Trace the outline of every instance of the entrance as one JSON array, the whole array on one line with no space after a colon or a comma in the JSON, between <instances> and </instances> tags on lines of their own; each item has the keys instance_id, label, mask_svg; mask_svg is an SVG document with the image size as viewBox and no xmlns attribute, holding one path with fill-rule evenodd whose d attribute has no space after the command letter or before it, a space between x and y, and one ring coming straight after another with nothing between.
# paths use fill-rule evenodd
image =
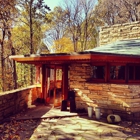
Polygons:
<instances>
[{"instance_id":1,"label":"entrance","mask_svg":"<svg viewBox=\"0 0 140 140\"><path fill-rule=\"evenodd\" d=\"M41 80L42 78L41 83L41 99L43 99L46 103L53 104L55 106L60 106L62 101L62 100L67 99L68 91L68 65L49 65L43 64L41 68Z\"/></svg>"},{"instance_id":2,"label":"entrance","mask_svg":"<svg viewBox=\"0 0 140 140\"><path fill-rule=\"evenodd\" d=\"M47 85L46 92L46 102L52 104L54 104L54 106L60 106L61 104L62 99L63 101L62 88L62 68L60 67L57 67L49 69L47 67L46 71L47 69L46 80L46 87Z\"/></svg>"}]
</instances>

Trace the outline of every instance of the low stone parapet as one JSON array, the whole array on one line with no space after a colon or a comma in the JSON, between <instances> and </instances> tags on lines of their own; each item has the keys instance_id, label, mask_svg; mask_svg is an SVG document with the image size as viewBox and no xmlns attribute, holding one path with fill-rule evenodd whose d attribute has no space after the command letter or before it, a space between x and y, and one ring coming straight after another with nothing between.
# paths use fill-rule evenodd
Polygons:
<instances>
[{"instance_id":1,"label":"low stone parapet","mask_svg":"<svg viewBox=\"0 0 140 140\"><path fill-rule=\"evenodd\" d=\"M24 88L14 90L1 93L0 94L0 122L1 122L6 118L22 110L27 108L29 106L33 104L34 104L35 100L40 96L40 87L35 86L37 85L32 85L34 86L31 86Z\"/></svg>"}]
</instances>

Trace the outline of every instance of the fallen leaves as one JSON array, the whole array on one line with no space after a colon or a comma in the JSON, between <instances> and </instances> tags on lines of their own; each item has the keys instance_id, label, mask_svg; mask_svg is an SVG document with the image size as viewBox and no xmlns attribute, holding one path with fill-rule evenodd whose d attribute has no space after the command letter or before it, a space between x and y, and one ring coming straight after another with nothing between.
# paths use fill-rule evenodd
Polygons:
<instances>
[{"instance_id":1,"label":"fallen leaves","mask_svg":"<svg viewBox=\"0 0 140 140\"><path fill-rule=\"evenodd\" d=\"M84 122L79 122L79 119L77 123L74 122L76 121L69 123L67 121L67 125L60 119L42 119L40 123L40 120L35 120L31 119L27 120L23 120L19 121L12 118L11 122L6 122L0 125L0 140L28 140L43 139L49 136L54 137L55 137L61 134L62 132L62 135L65 134L73 136L72 134L76 131L74 129L75 127L81 130L82 129L85 127L87 130L87 126L88 124L86 119L86 121L87 125L83 123ZM121 126L118 130L116 127L116 130L124 134L129 135L138 135L140 131L140 122L135 123L124 121L126 122L122 122L118 125ZM105 128L97 128L92 131L94 131L99 132L97 133L101 136L103 135L103 131ZM111 137L111 133L107 133L104 135ZM64 125L69 127L66 127L66 131ZM58 130L61 129L61 131ZM66 122L66 119L65 120ZM85 132L85 129L84 130Z\"/></svg>"},{"instance_id":2,"label":"fallen leaves","mask_svg":"<svg viewBox=\"0 0 140 140\"><path fill-rule=\"evenodd\" d=\"M20 121L13 120L10 122L6 122L0 125L0 140L21 140L26 138L30 138L31 135L34 130L37 126L37 122L36 120L32 121L34 120L30 120Z\"/></svg>"}]
</instances>

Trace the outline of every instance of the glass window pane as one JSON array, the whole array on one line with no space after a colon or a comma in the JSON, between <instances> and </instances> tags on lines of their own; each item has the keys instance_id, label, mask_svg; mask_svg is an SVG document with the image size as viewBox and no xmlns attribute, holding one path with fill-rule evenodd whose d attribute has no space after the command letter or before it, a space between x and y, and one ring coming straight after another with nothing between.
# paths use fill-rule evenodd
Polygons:
<instances>
[{"instance_id":1,"label":"glass window pane","mask_svg":"<svg viewBox=\"0 0 140 140\"><path fill-rule=\"evenodd\" d=\"M105 66L95 66L91 67L93 68L93 76L91 76L95 79L104 79L105 75Z\"/></svg>"},{"instance_id":2,"label":"glass window pane","mask_svg":"<svg viewBox=\"0 0 140 140\"><path fill-rule=\"evenodd\" d=\"M129 66L129 80L134 80L134 66Z\"/></svg>"},{"instance_id":3,"label":"glass window pane","mask_svg":"<svg viewBox=\"0 0 140 140\"><path fill-rule=\"evenodd\" d=\"M125 66L111 66L110 69L110 79L116 79L121 80L125 80Z\"/></svg>"},{"instance_id":4,"label":"glass window pane","mask_svg":"<svg viewBox=\"0 0 140 140\"><path fill-rule=\"evenodd\" d=\"M135 78L136 80L140 80L140 66L136 66L135 69Z\"/></svg>"}]
</instances>

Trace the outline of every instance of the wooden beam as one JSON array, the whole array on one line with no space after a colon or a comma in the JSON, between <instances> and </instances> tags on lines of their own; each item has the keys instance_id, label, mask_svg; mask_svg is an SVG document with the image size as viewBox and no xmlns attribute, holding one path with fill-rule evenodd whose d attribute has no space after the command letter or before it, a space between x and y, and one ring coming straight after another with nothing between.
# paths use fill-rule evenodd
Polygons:
<instances>
[{"instance_id":1,"label":"wooden beam","mask_svg":"<svg viewBox=\"0 0 140 140\"><path fill-rule=\"evenodd\" d=\"M54 68L54 91L53 96L54 102L53 100L54 103L54 107L55 105L56 93L56 65Z\"/></svg>"},{"instance_id":2,"label":"wooden beam","mask_svg":"<svg viewBox=\"0 0 140 140\"><path fill-rule=\"evenodd\" d=\"M47 70L47 74L46 78L47 82L46 89L46 100L47 98L46 102L49 103L50 99L50 94L49 96L50 90L50 68L45 69Z\"/></svg>"},{"instance_id":3,"label":"wooden beam","mask_svg":"<svg viewBox=\"0 0 140 140\"><path fill-rule=\"evenodd\" d=\"M68 65L63 65L62 72L62 93L64 97L63 98L63 99L67 99L68 95L69 86L68 83Z\"/></svg>"},{"instance_id":4,"label":"wooden beam","mask_svg":"<svg viewBox=\"0 0 140 140\"><path fill-rule=\"evenodd\" d=\"M45 99L46 91L46 65L42 65L42 82L41 87L42 91L41 89L42 93L42 99L46 100Z\"/></svg>"},{"instance_id":5,"label":"wooden beam","mask_svg":"<svg viewBox=\"0 0 140 140\"><path fill-rule=\"evenodd\" d=\"M41 80L40 82L40 66L36 65L38 66L34 66L36 67L36 75L35 76L36 80L36 84L40 84Z\"/></svg>"}]
</instances>

